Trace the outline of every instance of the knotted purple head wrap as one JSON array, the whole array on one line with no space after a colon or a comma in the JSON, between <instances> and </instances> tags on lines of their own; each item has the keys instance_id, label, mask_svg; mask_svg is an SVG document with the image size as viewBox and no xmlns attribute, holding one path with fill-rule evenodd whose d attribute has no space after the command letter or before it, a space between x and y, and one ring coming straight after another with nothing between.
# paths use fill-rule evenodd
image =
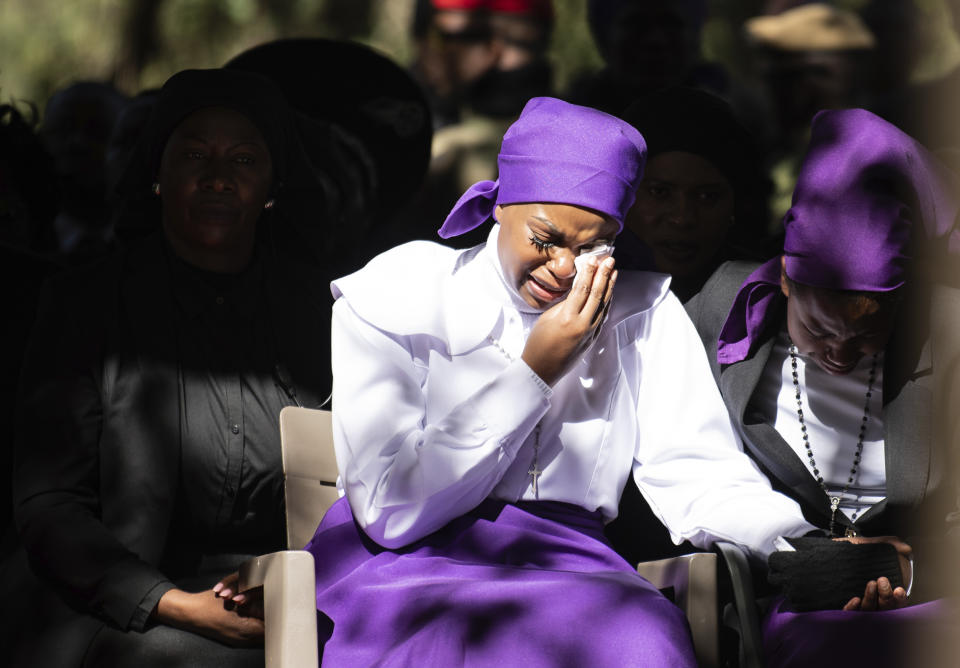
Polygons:
<instances>
[{"instance_id":1,"label":"knotted purple head wrap","mask_svg":"<svg viewBox=\"0 0 960 668\"><path fill-rule=\"evenodd\" d=\"M922 240L946 244L951 256L960 252L960 233L954 225L958 209L955 177L915 140L882 119L860 108L819 112L813 120L810 145L799 174L791 207L784 219L785 234L784 251L786 274L794 281L814 287L856 291L889 292L904 284L912 253L911 241ZM780 260L779 256L758 268L743 283L719 336L717 357L721 365L745 360L763 329L780 290Z\"/></svg>"},{"instance_id":2,"label":"knotted purple head wrap","mask_svg":"<svg viewBox=\"0 0 960 668\"><path fill-rule=\"evenodd\" d=\"M505 133L498 159L498 181L480 181L470 187L459 199L439 230L439 235L444 238L460 235L477 227L490 218L496 205L533 202L570 204L595 210L614 219L622 230L624 217L634 200L637 187L641 179L646 153L646 145L640 133L626 122L597 110L568 103L553 98L539 97L528 101L519 118Z\"/></svg>"}]
</instances>

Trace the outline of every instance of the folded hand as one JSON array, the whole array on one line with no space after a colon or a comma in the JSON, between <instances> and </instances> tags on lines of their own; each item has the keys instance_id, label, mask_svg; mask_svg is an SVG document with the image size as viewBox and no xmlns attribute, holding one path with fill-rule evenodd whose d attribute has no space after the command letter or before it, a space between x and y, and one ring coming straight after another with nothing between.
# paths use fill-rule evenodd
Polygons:
<instances>
[{"instance_id":1,"label":"folded hand","mask_svg":"<svg viewBox=\"0 0 960 668\"><path fill-rule=\"evenodd\" d=\"M250 646L263 645L264 623L262 617L262 609L249 594L238 602L232 596L227 598L212 590L194 593L172 588L162 596L153 614L154 621L196 633L233 646ZM234 575L224 579L229 582Z\"/></svg>"}]
</instances>

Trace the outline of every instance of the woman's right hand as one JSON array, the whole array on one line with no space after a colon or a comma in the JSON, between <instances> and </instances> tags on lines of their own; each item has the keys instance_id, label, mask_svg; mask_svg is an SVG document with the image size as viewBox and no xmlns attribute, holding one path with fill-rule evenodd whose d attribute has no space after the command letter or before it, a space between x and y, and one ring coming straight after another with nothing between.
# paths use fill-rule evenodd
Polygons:
<instances>
[{"instance_id":1,"label":"woman's right hand","mask_svg":"<svg viewBox=\"0 0 960 668\"><path fill-rule=\"evenodd\" d=\"M612 256L600 262L591 257L576 277L569 293L563 300L546 310L538 319L531 331L522 354L522 359L543 381L552 386L567 372L579 355L594 339L609 307L617 274Z\"/></svg>"},{"instance_id":2,"label":"woman's right hand","mask_svg":"<svg viewBox=\"0 0 960 668\"><path fill-rule=\"evenodd\" d=\"M171 589L162 596L155 609L154 618L157 622L196 633L233 646L252 646L263 645L264 625L263 619L245 614L244 610L231 601L220 598L212 589L194 594L178 589Z\"/></svg>"}]
</instances>

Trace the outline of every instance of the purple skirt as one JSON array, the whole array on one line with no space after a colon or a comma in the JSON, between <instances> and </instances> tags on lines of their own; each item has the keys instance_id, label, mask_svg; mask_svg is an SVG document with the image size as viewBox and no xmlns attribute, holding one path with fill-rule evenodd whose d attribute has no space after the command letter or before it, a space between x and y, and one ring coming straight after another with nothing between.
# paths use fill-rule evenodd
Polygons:
<instances>
[{"instance_id":1,"label":"purple skirt","mask_svg":"<svg viewBox=\"0 0 960 668\"><path fill-rule=\"evenodd\" d=\"M321 628L322 664L333 666L545 666L696 666L689 630L682 612L635 572L603 539L601 516L564 503L541 502L513 505L489 500L436 532L400 550L386 550L369 539L355 523L345 498L338 501L327 513L306 549L316 557L317 607L330 621L326 629Z\"/></svg>"},{"instance_id":2,"label":"purple skirt","mask_svg":"<svg viewBox=\"0 0 960 668\"><path fill-rule=\"evenodd\" d=\"M949 646L956 633L956 619L945 600L939 600L889 611L872 612L829 610L798 613L784 610L784 599L778 599L762 622L765 665L771 668L804 667L831 668L849 668L862 665L872 668L902 668L931 664L918 658L917 652L926 649L922 645L935 644Z\"/></svg>"}]
</instances>

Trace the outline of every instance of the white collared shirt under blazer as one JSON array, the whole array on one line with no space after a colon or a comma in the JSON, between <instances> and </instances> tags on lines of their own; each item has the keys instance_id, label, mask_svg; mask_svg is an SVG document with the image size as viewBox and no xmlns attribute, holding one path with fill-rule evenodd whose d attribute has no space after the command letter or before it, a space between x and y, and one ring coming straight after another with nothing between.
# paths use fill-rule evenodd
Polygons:
<instances>
[{"instance_id":1,"label":"white collared shirt under blazer","mask_svg":"<svg viewBox=\"0 0 960 668\"><path fill-rule=\"evenodd\" d=\"M360 271L335 281L332 333L334 439L341 482L357 521L373 540L392 549L417 541L491 497L507 501L536 500L530 469L534 462L535 426L540 423L538 500L564 501L615 518L619 499L631 470L643 495L678 544L683 538L705 548L718 538L743 544L760 557L768 555L777 536L798 536L812 529L793 500L773 491L766 479L740 450L696 332L664 275L644 272L620 272L610 311L597 339L552 390L520 359L527 335L537 317L504 279L496 253L498 228L495 224L486 244L462 252L429 242L412 242L379 255Z\"/></svg>"}]
</instances>

